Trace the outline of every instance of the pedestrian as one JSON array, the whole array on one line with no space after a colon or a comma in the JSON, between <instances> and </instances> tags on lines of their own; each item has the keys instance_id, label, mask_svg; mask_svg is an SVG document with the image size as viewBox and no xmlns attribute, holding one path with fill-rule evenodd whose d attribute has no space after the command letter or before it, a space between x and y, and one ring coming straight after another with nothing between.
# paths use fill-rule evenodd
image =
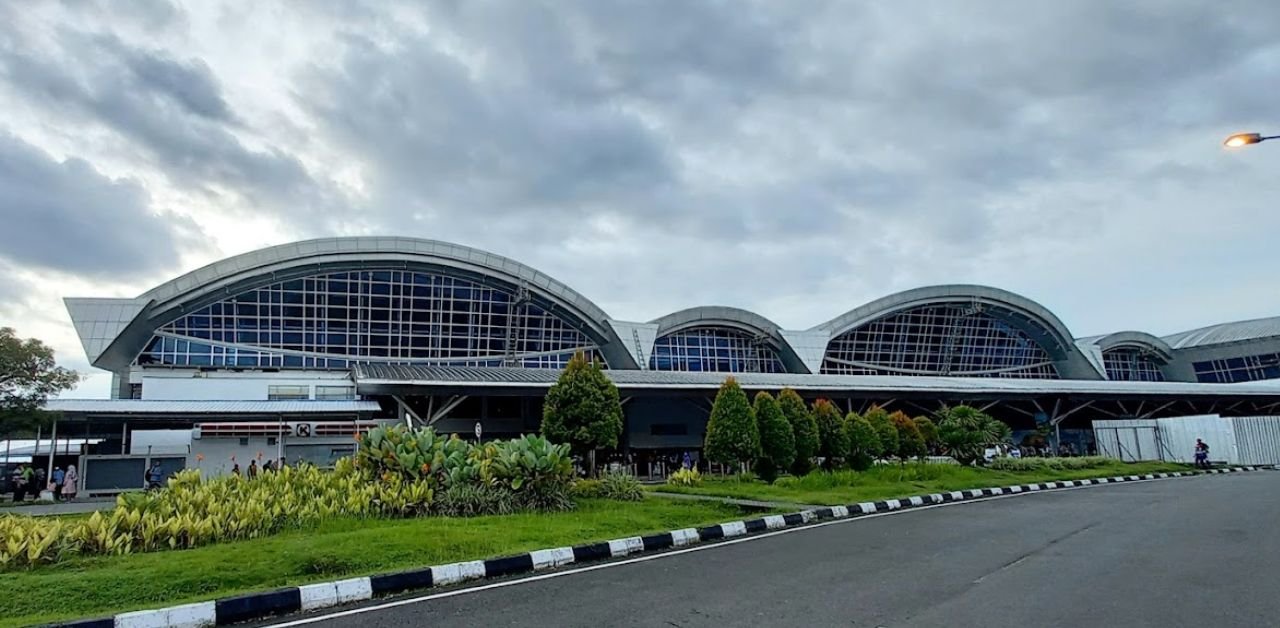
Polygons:
<instances>
[{"instance_id":1,"label":"pedestrian","mask_svg":"<svg viewBox=\"0 0 1280 628\"><path fill-rule=\"evenodd\" d=\"M22 477L24 489L23 501L25 501L27 495L36 496L38 492L36 492L34 470L30 465L23 465Z\"/></svg>"},{"instance_id":2,"label":"pedestrian","mask_svg":"<svg viewBox=\"0 0 1280 628\"><path fill-rule=\"evenodd\" d=\"M160 489L164 476L159 460L153 460L151 466L145 474L144 479L147 490L156 490Z\"/></svg>"},{"instance_id":3,"label":"pedestrian","mask_svg":"<svg viewBox=\"0 0 1280 628\"><path fill-rule=\"evenodd\" d=\"M276 468L277 470L281 470L287 466L286 457L282 456L279 460L279 462Z\"/></svg>"},{"instance_id":4,"label":"pedestrian","mask_svg":"<svg viewBox=\"0 0 1280 628\"><path fill-rule=\"evenodd\" d=\"M1201 439L1197 437L1195 446L1194 455L1195 467L1205 469L1210 468L1209 457L1209 446Z\"/></svg>"},{"instance_id":5,"label":"pedestrian","mask_svg":"<svg viewBox=\"0 0 1280 628\"><path fill-rule=\"evenodd\" d=\"M54 487L53 494L55 501L60 501L61 499L62 490L65 479L65 473L61 467L55 467L52 477L52 482Z\"/></svg>"},{"instance_id":6,"label":"pedestrian","mask_svg":"<svg viewBox=\"0 0 1280 628\"><path fill-rule=\"evenodd\" d=\"M69 465L64 477L63 487L61 492L65 501L72 501L76 496L78 488L78 474L75 465Z\"/></svg>"},{"instance_id":7,"label":"pedestrian","mask_svg":"<svg viewBox=\"0 0 1280 628\"><path fill-rule=\"evenodd\" d=\"M25 480L23 474L23 465L17 465L12 471L10 475L11 485L13 493L13 500L15 503L23 501L25 494Z\"/></svg>"},{"instance_id":8,"label":"pedestrian","mask_svg":"<svg viewBox=\"0 0 1280 628\"><path fill-rule=\"evenodd\" d=\"M233 463L233 467L231 471L231 474L236 477L241 477L241 470L238 463Z\"/></svg>"},{"instance_id":9,"label":"pedestrian","mask_svg":"<svg viewBox=\"0 0 1280 628\"><path fill-rule=\"evenodd\" d=\"M272 459L268 459L262 467L263 472L270 472L275 470L274 466L274 462Z\"/></svg>"},{"instance_id":10,"label":"pedestrian","mask_svg":"<svg viewBox=\"0 0 1280 628\"><path fill-rule=\"evenodd\" d=\"M251 462L247 469L247 479L252 480L256 478L258 474L258 468L255 460L251 460Z\"/></svg>"},{"instance_id":11,"label":"pedestrian","mask_svg":"<svg viewBox=\"0 0 1280 628\"><path fill-rule=\"evenodd\" d=\"M39 500L43 491L47 490L47 473L42 466L34 470L34 482L28 486L28 490L35 499Z\"/></svg>"}]
</instances>

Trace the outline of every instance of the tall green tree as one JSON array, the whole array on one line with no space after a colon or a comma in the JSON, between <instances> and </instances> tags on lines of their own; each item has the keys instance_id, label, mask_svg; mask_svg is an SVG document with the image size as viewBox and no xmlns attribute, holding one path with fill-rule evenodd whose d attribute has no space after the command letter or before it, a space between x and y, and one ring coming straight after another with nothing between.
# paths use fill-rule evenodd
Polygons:
<instances>
[{"instance_id":1,"label":"tall green tree","mask_svg":"<svg viewBox=\"0 0 1280 628\"><path fill-rule=\"evenodd\" d=\"M875 430L865 418L851 411L845 418L845 429L849 446L846 462L854 471L863 471L871 468L875 459L881 455L881 445L878 435Z\"/></svg>"},{"instance_id":2,"label":"tall green tree","mask_svg":"<svg viewBox=\"0 0 1280 628\"><path fill-rule=\"evenodd\" d=\"M792 428L795 444L795 456L791 466L792 475L803 476L812 470L814 457L818 455L820 445L817 424L812 414L800 396L791 388L784 388L779 393L778 402L783 414Z\"/></svg>"},{"instance_id":3,"label":"tall green tree","mask_svg":"<svg viewBox=\"0 0 1280 628\"><path fill-rule=\"evenodd\" d=\"M936 452L940 444L937 425L933 421L926 417L920 416L913 419L924 441L927 452Z\"/></svg>"},{"instance_id":4,"label":"tall green tree","mask_svg":"<svg viewBox=\"0 0 1280 628\"><path fill-rule=\"evenodd\" d=\"M881 451L880 458L887 458L896 456L899 446L899 439L898 432L889 417L889 413L878 405L873 405L864 416L876 432L881 444Z\"/></svg>"},{"instance_id":5,"label":"tall green tree","mask_svg":"<svg viewBox=\"0 0 1280 628\"><path fill-rule=\"evenodd\" d=\"M788 469L795 459L796 451L794 435L790 424L782 412L779 402L769 393L762 391L755 396L753 408L757 423L761 447L761 455L756 464L758 475L771 484L780 472Z\"/></svg>"},{"instance_id":6,"label":"tall green tree","mask_svg":"<svg viewBox=\"0 0 1280 628\"><path fill-rule=\"evenodd\" d=\"M818 428L819 446L819 456L824 458L823 467L829 470L835 468L837 464L846 454L849 448L842 415L833 403L825 399L817 399L813 405L813 415Z\"/></svg>"},{"instance_id":7,"label":"tall green tree","mask_svg":"<svg viewBox=\"0 0 1280 628\"><path fill-rule=\"evenodd\" d=\"M939 437L945 452L964 465L970 465L981 459L984 451L987 447L1007 442L1012 434L1009 426L985 413L966 405L944 408L937 413Z\"/></svg>"},{"instance_id":8,"label":"tall green tree","mask_svg":"<svg viewBox=\"0 0 1280 628\"><path fill-rule=\"evenodd\" d=\"M576 454L589 457L590 473L595 474L595 451L602 448L609 449L616 448L623 429L623 412L617 388L605 374L599 364L589 360L580 352L572 357L556 383L548 391L544 404L541 431L545 437L555 442L569 444Z\"/></svg>"},{"instance_id":9,"label":"tall green tree","mask_svg":"<svg viewBox=\"0 0 1280 628\"><path fill-rule=\"evenodd\" d=\"M704 448L708 460L725 465L738 465L749 464L760 455L760 436L754 413L746 395L734 378L728 377L720 388L714 401L707 429Z\"/></svg>"},{"instance_id":10,"label":"tall green tree","mask_svg":"<svg viewBox=\"0 0 1280 628\"><path fill-rule=\"evenodd\" d=\"M0 436L32 430L50 424L54 415L41 409L48 397L72 388L80 379L76 372L57 366L53 350L37 339L23 339L18 337L14 329L6 327L0 329Z\"/></svg>"},{"instance_id":11,"label":"tall green tree","mask_svg":"<svg viewBox=\"0 0 1280 628\"><path fill-rule=\"evenodd\" d=\"M914 421L904 413L899 410L889 415L889 419L898 435L898 447L893 454L904 464L909 459L915 457L922 457L926 452L924 439Z\"/></svg>"}]
</instances>

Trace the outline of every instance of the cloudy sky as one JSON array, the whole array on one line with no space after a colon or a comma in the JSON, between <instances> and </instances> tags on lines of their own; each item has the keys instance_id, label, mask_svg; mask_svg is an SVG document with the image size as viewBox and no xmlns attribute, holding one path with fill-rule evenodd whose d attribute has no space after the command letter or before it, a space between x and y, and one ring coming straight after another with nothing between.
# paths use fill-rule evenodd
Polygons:
<instances>
[{"instance_id":1,"label":"cloudy sky","mask_svg":"<svg viewBox=\"0 0 1280 628\"><path fill-rule=\"evenodd\" d=\"M66 365L90 372L60 300L62 296L134 296L159 282L225 256L276 243L324 235L394 234L456 241L520 259L576 287L615 317L641 321L699 303L751 308L786 327L807 328L875 297L921 285L963 281L993 285L1026 295L1056 311L1077 336L1134 328L1163 334L1227 320L1279 315L1280 145L1225 151L1219 141L1232 131L1280 131L1280 4L1272 0L1204 1L728 2L567 0L199 2L67 0L0 4L0 323L50 342ZM74 394L104 397L108 378L97 375Z\"/></svg>"}]
</instances>

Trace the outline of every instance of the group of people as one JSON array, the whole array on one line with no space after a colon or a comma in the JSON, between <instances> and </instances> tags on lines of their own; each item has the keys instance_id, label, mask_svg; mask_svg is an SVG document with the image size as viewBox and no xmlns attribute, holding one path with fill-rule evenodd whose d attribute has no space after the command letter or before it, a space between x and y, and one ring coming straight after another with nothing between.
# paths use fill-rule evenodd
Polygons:
<instances>
[{"instance_id":1,"label":"group of people","mask_svg":"<svg viewBox=\"0 0 1280 628\"><path fill-rule=\"evenodd\" d=\"M246 479L252 479L256 478L260 470L263 472L272 472L283 468L287 466L287 462L285 457L281 457L278 462L269 459L259 468L256 460L252 460L244 473ZM231 474L238 477L242 475L242 471L238 462L233 464Z\"/></svg>"},{"instance_id":2,"label":"group of people","mask_svg":"<svg viewBox=\"0 0 1280 628\"><path fill-rule=\"evenodd\" d=\"M28 496L38 500L42 490L49 490L55 501L72 500L77 495L79 478L76 465L69 465L65 471L60 467L55 467L51 475L47 474L44 468L36 467L23 463L11 471L10 480L14 502L23 502Z\"/></svg>"}]
</instances>

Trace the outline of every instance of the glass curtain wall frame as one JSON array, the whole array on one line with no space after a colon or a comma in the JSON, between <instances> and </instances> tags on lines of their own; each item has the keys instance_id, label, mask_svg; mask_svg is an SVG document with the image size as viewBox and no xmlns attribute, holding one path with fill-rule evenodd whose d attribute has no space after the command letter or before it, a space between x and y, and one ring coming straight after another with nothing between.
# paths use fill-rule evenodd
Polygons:
<instances>
[{"instance_id":1,"label":"glass curtain wall frame","mask_svg":"<svg viewBox=\"0 0 1280 628\"><path fill-rule=\"evenodd\" d=\"M775 349L763 339L742 330L719 326L700 326L681 330L659 337L655 342L649 365L651 370L666 371L747 373L783 373L785 369Z\"/></svg>"},{"instance_id":2,"label":"glass curtain wall frame","mask_svg":"<svg viewBox=\"0 0 1280 628\"><path fill-rule=\"evenodd\" d=\"M576 351L603 362L595 342L568 321L511 292L446 275L400 270L366 270L328 273L281 282L241 293L182 316L159 329L138 360L138 364L259 368L348 368L351 364L364 362L474 366L514 366L536 368L562 368Z\"/></svg>"},{"instance_id":3,"label":"glass curtain wall frame","mask_svg":"<svg viewBox=\"0 0 1280 628\"><path fill-rule=\"evenodd\" d=\"M1102 353L1104 368L1109 379L1120 381L1165 381L1163 373L1160 369L1160 364L1147 352L1135 347L1119 347L1106 350Z\"/></svg>"},{"instance_id":4,"label":"glass curtain wall frame","mask_svg":"<svg viewBox=\"0 0 1280 628\"><path fill-rule=\"evenodd\" d=\"M968 304L938 304L922 306L891 314L840 334L831 340L826 351L822 369L824 374L866 375L910 375L1055 379L1060 377L1049 353L1025 333L983 310Z\"/></svg>"}]
</instances>

